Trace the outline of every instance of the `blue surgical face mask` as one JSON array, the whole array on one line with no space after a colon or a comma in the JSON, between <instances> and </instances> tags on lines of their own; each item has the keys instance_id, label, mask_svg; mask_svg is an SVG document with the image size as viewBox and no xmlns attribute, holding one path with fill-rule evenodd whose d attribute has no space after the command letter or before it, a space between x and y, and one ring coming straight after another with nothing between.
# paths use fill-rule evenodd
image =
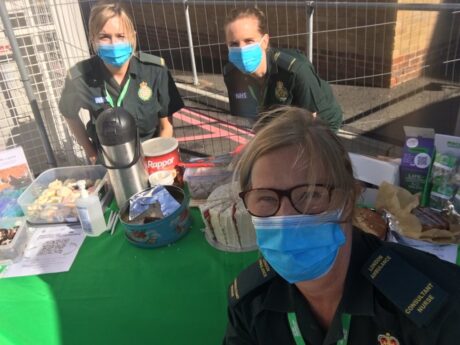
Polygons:
<instances>
[{"instance_id":1,"label":"blue surgical face mask","mask_svg":"<svg viewBox=\"0 0 460 345\"><path fill-rule=\"evenodd\" d=\"M339 223L341 212L332 212L325 214L313 215L276 216L263 218L259 217L251 217L255 228L258 246L265 258L278 274L290 283L312 280L322 277L332 268L338 253L339 248L345 243L345 236Z\"/></svg>"},{"instance_id":2,"label":"blue surgical face mask","mask_svg":"<svg viewBox=\"0 0 460 345\"><path fill-rule=\"evenodd\" d=\"M243 47L229 47L229 53L228 57L230 62L234 64L242 73L249 74L255 72L262 62L263 52L260 41Z\"/></svg>"},{"instance_id":3,"label":"blue surgical face mask","mask_svg":"<svg viewBox=\"0 0 460 345\"><path fill-rule=\"evenodd\" d=\"M129 60L132 54L132 47L130 43L126 42L119 42L121 43L109 44L99 44L97 48L98 55L104 62L108 64L116 67L120 67Z\"/></svg>"}]
</instances>

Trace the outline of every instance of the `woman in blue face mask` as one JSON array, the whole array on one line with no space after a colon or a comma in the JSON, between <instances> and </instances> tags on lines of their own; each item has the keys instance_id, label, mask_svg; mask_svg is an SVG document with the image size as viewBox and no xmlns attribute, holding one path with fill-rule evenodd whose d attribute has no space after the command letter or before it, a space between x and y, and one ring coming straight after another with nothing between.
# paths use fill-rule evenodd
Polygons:
<instances>
[{"instance_id":1,"label":"woman in blue face mask","mask_svg":"<svg viewBox=\"0 0 460 345\"><path fill-rule=\"evenodd\" d=\"M342 112L328 83L319 77L309 60L299 50L270 47L267 23L264 13L256 7L237 7L228 14L224 27L228 49L228 62L224 67L224 80L228 91L231 114L255 120L260 112L270 108L274 105L291 105L301 107L317 115L328 123L333 130L337 131L342 121Z\"/></svg>"},{"instance_id":2,"label":"woman in blue face mask","mask_svg":"<svg viewBox=\"0 0 460 345\"><path fill-rule=\"evenodd\" d=\"M83 148L90 161L94 163L97 157L97 138L94 125L98 115L104 110L110 107L122 107L135 117L141 139L143 140L158 136L169 137L173 135L172 114L183 107L183 102L168 70L162 58L140 52L136 53L136 33L132 22L126 11L120 4L103 2L92 7L89 22L89 35L90 45L96 55L78 63L69 70L59 104L59 108L66 120L77 141ZM90 120L85 126L80 119L79 112L83 108L90 112Z\"/></svg>"},{"instance_id":3,"label":"woman in blue face mask","mask_svg":"<svg viewBox=\"0 0 460 345\"><path fill-rule=\"evenodd\" d=\"M432 344L455 344L460 334L458 327L460 319L460 269L428 254L397 245L382 242L376 237L353 228L352 216L359 189L354 178L350 159L339 139L322 120L300 108L284 107L266 114L255 126L256 136L246 146L236 168L241 190L240 196L252 218L262 258L239 275L231 285L229 291L229 320L224 344L298 344Z\"/></svg>"}]
</instances>

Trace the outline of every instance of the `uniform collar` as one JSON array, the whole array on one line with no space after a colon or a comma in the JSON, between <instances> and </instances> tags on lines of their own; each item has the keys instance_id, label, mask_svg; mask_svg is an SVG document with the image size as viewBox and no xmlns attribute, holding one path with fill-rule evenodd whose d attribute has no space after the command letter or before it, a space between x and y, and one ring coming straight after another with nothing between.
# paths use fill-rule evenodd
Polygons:
<instances>
[{"instance_id":1,"label":"uniform collar","mask_svg":"<svg viewBox=\"0 0 460 345\"><path fill-rule=\"evenodd\" d=\"M365 243L362 233L357 230L353 230L352 241L352 246L353 250L345 283L344 294L338 308L338 310L327 332L322 329L313 314L308 303L295 285L290 284L279 276L274 279L271 284L262 305L262 309L283 313L288 313L295 312L297 318L299 323L301 334L308 337L311 342L318 343L335 344L338 340L343 338L343 327L341 318L343 313L350 314L352 318L356 315L374 315L374 304L373 287L360 272L362 267L366 262L372 251Z\"/></svg>"},{"instance_id":2,"label":"uniform collar","mask_svg":"<svg viewBox=\"0 0 460 345\"><path fill-rule=\"evenodd\" d=\"M322 343L333 344L343 337L340 312L336 314L330 328L326 332L320 325L311 310L308 302L294 284L290 284L279 276L273 280L262 306L262 309L273 311L285 314L291 313L295 313L301 333L304 337L308 337L309 343Z\"/></svg>"},{"instance_id":3,"label":"uniform collar","mask_svg":"<svg viewBox=\"0 0 460 345\"><path fill-rule=\"evenodd\" d=\"M374 293L373 286L365 277L361 272L362 267L363 267L372 253L373 252L365 242L364 239L365 234L361 231L353 228L352 253L345 283L344 294L342 298L341 304L339 307L342 311L351 315L363 315L374 316Z\"/></svg>"},{"instance_id":4,"label":"uniform collar","mask_svg":"<svg viewBox=\"0 0 460 345\"><path fill-rule=\"evenodd\" d=\"M132 79L136 79L137 76L141 74L140 67L140 63L137 55L133 55L135 56L132 56L128 70L128 72L130 75Z\"/></svg>"},{"instance_id":5,"label":"uniform collar","mask_svg":"<svg viewBox=\"0 0 460 345\"><path fill-rule=\"evenodd\" d=\"M361 231L353 229L352 253L345 283L344 293L339 308L340 311L353 315L374 315L374 296L372 284L360 273L362 267L366 262L372 252L364 242L363 235ZM295 307L303 297L295 285L289 283L279 276L277 276L270 285L269 289L263 303L263 309L286 313L295 311Z\"/></svg>"},{"instance_id":6,"label":"uniform collar","mask_svg":"<svg viewBox=\"0 0 460 345\"><path fill-rule=\"evenodd\" d=\"M267 64L267 70L266 75L273 75L278 73L278 65L275 63L274 58L275 53L277 52L275 48L270 48L270 46L267 50L266 54Z\"/></svg>"},{"instance_id":7,"label":"uniform collar","mask_svg":"<svg viewBox=\"0 0 460 345\"><path fill-rule=\"evenodd\" d=\"M281 277L277 275L270 285L265 299L263 303L263 309L286 313L287 312L293 312L295 309L296 294L299 293L295 285L290 284Z\"/></svg>"},{"instance_id":8,"label":"uniform collar","mask_svg":"<svg viewBox=\"0 0 460 345\"><path fill-rule=\"evenodd\" d=\"M119 93L123 84L127 81L127 76L126 75L122 85L118 85L107 68L105 66L102 60L99 57L99 65L102 71L103 79L109 86L109 91ZM131 79L135 79L140 74L138 57L133 56L130 61L128 68L127 75L129 75Z\"/></svg>"}]
</instances>

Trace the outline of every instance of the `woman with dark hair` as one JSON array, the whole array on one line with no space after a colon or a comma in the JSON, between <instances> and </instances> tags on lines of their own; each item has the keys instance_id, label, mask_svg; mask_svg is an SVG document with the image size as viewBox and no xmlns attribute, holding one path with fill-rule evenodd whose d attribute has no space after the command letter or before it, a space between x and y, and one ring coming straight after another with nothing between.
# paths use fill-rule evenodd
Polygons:
<instances>
[{"instance_id":1,"label":"woman with dark hair","mask_svg":"<svg viewBox=\"0 0 460 345\"><path fill-rule=\"evenodd\" d=\"M334 131L338 130L342 122L342 111L335 99L329 84L320 78L307 58L297 50L287 49L281 49L270 47L265 14L256 7L235 8L227 17L224 27L229 54L229 62L224 68L224 79L227 87L232 115L247 117L255 119L260 112L266 110L275 105L291 105L301 107L317 115L328 123Z\"/></svg>"}]
</instances>

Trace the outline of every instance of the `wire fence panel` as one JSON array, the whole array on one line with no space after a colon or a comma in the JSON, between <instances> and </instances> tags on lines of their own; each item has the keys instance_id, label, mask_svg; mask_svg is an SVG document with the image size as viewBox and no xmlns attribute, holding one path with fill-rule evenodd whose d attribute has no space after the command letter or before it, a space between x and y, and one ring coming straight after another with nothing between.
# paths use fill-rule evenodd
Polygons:
<instances>
[{"instance_id":1,"label":"wire fence panel","mask_svg":"<svg viewBox=\"0 0 460 345\"><path fill-rule=\"evenodd\" d=\"M434 0L429 6L439 5L433 10L419 8L409 1L396 3L356 2L338 3L325 1L310 3L299 1L198 1L124 0L124 5L132 15L136 29L139 49L164 58L186 103L186 108L174 115L175 135L179 140L182 153L193 155L212 155L229 152L252 137L247 120L229 115L227 94L221 72L228 58L223 23L228 12L236 6L256 5L266 13L271 46L302 50L307 55L309 39L313 37L313 63L320 76L331 83L335 94L344 111L344 124L340 133L349 150L362 153L399 155L404 125L418 125L434 127L440 133L455 134L460 94L459 58L460 54L460 12L444 8ZM33 86L58 165L86 164L86 158L69 131L57 107L67 70L78 61L88 58L91 54L87 40L89 11L95 1L81 0L6 0L8 14ZM47 168L43 147L3 26L0 30L0 148L22 145L35 174ZM83 121L89 120L87 112L81 111ZM309 23L314 27L310 37ZM412 5L411 10L403 5Z\"/></svg>"},{"instance_id":2,"label":"wire fence panel","mask_svg":"<svg viewBox=\"0 0 460 345\"><path fill-rule=\"evenodd\" d=\"M67 18L62 17L62 5L58 5L59 1L55 1L53 7L49 0L16 0L6 2L8 13L21 54L41 113L46 127L46 132L59 165L72 165L81 164L86 160L83 156L80 148L76 147L74 141L57 108L64 79L69 65L65 63L70 58L66 55L67 41L63 39L61 29L72 30L74 22L75 14L80 12L78 2L66 2L65 6L68 13ZM10 43L6 37L3 24L0 33L3 48L0 54L0 84L2 91L1 103L3 111L0 115L5 124L2 128L2 135L0 139L1 147L6 148L18 145L23 147L30 166L34 173L38 173L49 168L44 148L18 69L17 64L13 57ZM67 20L67 24L62 24L62 20ZM79 60L84 56L80 56L74 62Z\"/></svg>"}]
</instances>

